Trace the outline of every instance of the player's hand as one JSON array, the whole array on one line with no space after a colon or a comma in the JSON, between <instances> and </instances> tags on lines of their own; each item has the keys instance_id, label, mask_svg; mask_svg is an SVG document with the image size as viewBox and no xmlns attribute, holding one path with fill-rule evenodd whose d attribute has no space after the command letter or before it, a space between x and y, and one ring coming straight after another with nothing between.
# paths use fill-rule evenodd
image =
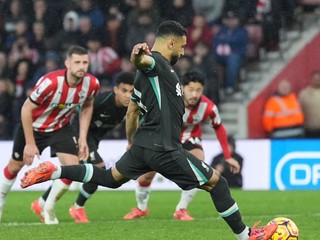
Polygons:
<instances>
[{"instance_id":1,"label":"player's hand","mask_svg":"<svg viewBox=\"0 0 320 240\"><path fill-rule=\"evenodd\" d=\"M38 149L36 145L34 144L26 144L24 148L23 157L23 163L28 166L30 166L33 162L35 156L37 156L39 160L40 156L40 154Z\"/></svg>"},{"instance_id":2,"label":"player's hand","mask_svg":"<svg viewBox=\"0 0 320 240\"><path fill-rule=\"evenodd\" d=\"M78 143L79 147L79 154L78 152L79 161L86 161L89 157L89 149L87 143L87 142L88 141L84 140L79 139Z\"/></svg>"},{"instance_id":3,"label":"player's hand","mask_svg":"<svg viewBox=\"0 0 320 240\"><path fill-rule=\"evenodd\" d=\"M147 44L145 43L140 43L138 44L137 44L133 47L132 54L136 55L140 55L145 54L152 55L152 54Z\"/></svg>"},{"instance_id":4,"label":"player's hand","mask_svg":"<svg viewBox=\"0 0 320 240\"><path fill-rule=\"evenodd\" d=\"M226 162L230 165L230 171L234 174L239 173L240 171L240 166L238 162L233 158L232 157L227 159L226 158Z\"/></svg>"}]
</instances>

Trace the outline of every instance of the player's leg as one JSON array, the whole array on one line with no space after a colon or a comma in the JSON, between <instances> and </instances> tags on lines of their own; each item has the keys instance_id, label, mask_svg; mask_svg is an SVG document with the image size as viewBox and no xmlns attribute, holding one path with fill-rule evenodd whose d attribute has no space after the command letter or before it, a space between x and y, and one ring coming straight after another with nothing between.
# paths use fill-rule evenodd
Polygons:
<instances>
[{"instance_id":1,"label":"player's leg","mask_svg":"<svg viewBox=\"0 0 320 240\"><path fill-rule=\"evenodd\" d=\"M25 175L21 180L21 187L24 188L34 184L46 181L50 179L66 178L73 181L88 183L92 183L111 188L117 188L130 179L136 179L140 176L152 170L144 160L147 155L144 155L144 149L134 145L116 162L116 166L107 170L88 164L69 166L56 166L50 162L44 162L37 167L29 170L25 174Z\"/></svg>"},{"instance_id":2,"label":"player's leg","mask_svg":"<svg viewBox=\"0 0 320 240\"><path fill-rule=\"evenodd\" d=\"M54 180L51 186L41 198L42 198L46 200L42 208L42 215L44 219L45 224L57 224L59 223L57 218L56 217L54 209L56 203L65 193L69 188L72 182L73 181L67 180L69 179L61 178L63 179L58 179ZM66 153L62 153L58 152L60 153L56 153L61 163L61 165L74 165L78 163L78 157L75 155ZM49 192L46 199L45 198L45 195ZM40 203L41 199L39 202L39 206L41 204Z\"/></svg>"},{"instance_id":3,"label":"player's leg","mask_svg":"<svg viewBox=\"0 0 320 240\"><path fill-rule=\"evenodd\" d=\"M144 157L142 148L134 145L116 162L116 166L106 170L92 165L93 164L86 164L67 166L56 166L52 163L48 161L42 163L36 167L27 171L21 181L20 186L23 188L46 181L62 178L66 178L73 181L88 183L95 183L102 186L110 188L117 188L131 179L135 179L144 174L153 170L143 161Z\"/></svg>"},{"instance_id":4,"label":"player's leg","mask_svg":"<svg viewBox=\"0 0 320 240\"><path fill-rule=\"evenodd\" d=\"M264 226L259 228L255 227L250 228L242 221L242 217L238 206L234 199L232 198L230 190L227 182L225 178L220 175L218 171L212 169L212 175L205 184L199 187L209 192L214 205L217 210L219 214L226 222L232 230L237 238L237 239L242 240L254 240L258 239L267 240L271 237L277 228L277 226L275 225ZM206 167L211 167L208 165L204 166L202 162L203 169L199 166L198 169L202 170L203 174ZM194 163L197 166L197 159Z\"/></svg>"},{"instance_id":5,"label":"player's leg","mask_svg":"<svg viewBox=\"0 0 320 240\"><path fill-rule=\"evenodd\" d=\"M138 178L138 184L136 189L135 192L137 203L138 208L143 211L146 211L148 208L148 204L150 193L150 188L152 181L155 176L156 172L152 171L154 172L150 172L143 175Z\"/></svg>"},{"instance_id":6,"label":"player's leg","mask_svg":"<svg viewBox=\"0 0 320 240\"><path fill-rule=\"evenodd\" d=\"M265 227L255 230L256 228L251 229L244 224L237 204L232 197L226 180L216 171L203 161L201 161L187 151L176 151L166 155L162 155L159 160L162 164L157 166L157 171L167 178L173 181L183 189L187 190L196 187L202 188L210 193L213 203L219 214L226 222L239 240L248 240L249 238L253 240L257 239L268 240L276 229L276 226ZM164 159L172 159L170 161ZM254 234L260 234L260 236L256 235ZM164 164L166 160L167 164Z\"/></svg>"},{"instance_id":7,"label":"player's leg","mask_svg":"<svg viewBox=\"0 0 320 240\"><path fill-rule=\"evenodd\" d=\"M192 218L187 210L187 208L189 204L193 199L198 191L197 188L193 188L195 189L187 190L182 190L180 200L177 205L173 217L177 220L189 221L194 219ZM204 153L201 145L201 141L200 140L192 139L194 141L187 141L187 142L183 144L183 148L187 150L199 159L203 161L204 159Z\"/></svg>"},{"instance_id":8,"label":"player's leg","mask_svg":"<svg viewBox=\"0 0 320 240\"><path fill-rule=\"evenodd\" d=\"M94 183L85 183L80 186L80 190L77 198L74 204L70 207L69 212L72 218L78 223L85 223L89 222L87 215L85 211L85 204L92 196L97 190L98 189L98 185ZM90 154L89 158L87 162L101 168L106 169L105 164L103 160L97 151L97 147L93 144L87 143L89 144Z\"/></svg>"},{"instance_id":9,"label":"player's leg","mask_svg":"<svg viewBox=\"0 0 320 240\"><path fill-rule=\"evenodd\" d=\"M68 125L53 133L48 140L48 144L51 148L51 156L57 156L60 162L63 166L79 164L78 155L78 149L76 139L73 131L71 127ZM42 209L42 214L44 218L44 222L47 224L58 224L58 220L55 215L54 208L56 203L65 193L69 188L72 182L67 179L58 179L53 182L51 187L40 197L38 201L39 205ZM32 205L33 210L36 212L34 208L34 201ZM42 206L43 201L44 205Z\"/></svg>"},{"instance_id":10,"label":"player's leg","mask_svg":"<svg viewBox=\"0 0 320 240\"><path fill-rule=\"evenodd\" d=\"M189 204L193 199L198 191L197 188L193 188L195 189L187 190L182 190L180 199L173 215L174 219L178 220L187 221L192 221L193 219L193 217L192 217L187 209L187 208Z\"/></svg>"},{"instance_id":11,"label":"player's leg","mask_svg":"<svg viewBox=\"0 0 320 240\"><path fill-rule=\"evenodd\" d=\"M97 191L98 187L98 185L94 183L85 183L81 185L79 194L76 200L74 205L77 207L84 207L88 199L90 199L95 192ZM97 167L104 169L106 169L104 164L103 163L101 164L93 164Z\"/></svg>"},{"instance_id":12,"label":"player's leg","mask_svg":"<svg viewBox=\"0 0 320 240\"><path fill-rule=\"evenodd\" d=\"M16 177L18 173L24 165L22 161L18 161L11 158L8 164L4 169L3 172L0 177L0 222L2 216L3 208L5 204L7 194L9 193L16 179Z\"/></svg>"},{"instance_id":13,"label":"player's leg","mask_svg":"<svg viewBox=\"0 0 320 240\"><path fill-rule=\"evenodd\" d=\"M232 230L238 239L245 240L249 238L249 232L250 228L243 223L240 211L236 202L232 197L226 180L219 173L219 172L214 170L212 176L207 183L199 187L209 192L215 207L219 214L226 222Z\"/></svg>"},{"instance_id":14,"label":"player's leg","mask_svg":"<svg viewBox=\"0 0 320 240\"><path fill-rule=\"evenodd\" d=\"M0 176L0 221L2 220L1 219L3 208L5 204L7 194L9 193L16 179L16 177L19 172L24 165L23 160L23 152L25 144L25 140L23 131L22 126L19 126L15 135L12 156L8 163L3 170L2 174Z\"/></svg>"},{"instance_id":15,"label":"player's leg","mask_svg":"<svg viewBox=\"0 0 320 240\"><path fill-rule=\"evenodd\" d=\"M156 173L155 171L144 174L137 179L137 186L135 190L136 199L137 203L137 207L132 209L130 212L123 217L126 220L130 220L143 217L148 215L149 210L148 209L148 202L150 194L151 189L150 188L151 183Z\"/></svg>"},{"instance_id":16,"label":"player's leg","mask_svg":"<svg viewBox=\"0 0 320 240\"><path fill-rule=\"evenodd\" d=\"M26 171L24 176L21 180L20 184L21 188L25 188L35 184L41 183L46 181L59 179L64 178L74 181L86 183L94 183L105 187L112 188L117 188L130 179L125 177L118 171L116 167L113 167L107 170L94 166L91 164L74 165L68 166L55 166L51 161L45 161L36 167Z\"/></svg>"}]
</instances>

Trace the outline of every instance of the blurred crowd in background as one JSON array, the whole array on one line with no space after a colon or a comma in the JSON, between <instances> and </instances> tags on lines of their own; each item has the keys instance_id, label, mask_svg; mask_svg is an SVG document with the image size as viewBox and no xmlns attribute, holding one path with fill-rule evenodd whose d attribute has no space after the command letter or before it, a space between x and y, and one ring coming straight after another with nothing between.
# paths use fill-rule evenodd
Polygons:
<instances>
[{"instance_id":1,"label":"blurred crowd in background","mask_svg":"<svg viewBox=\"0 0 320 240\"><path fill-rule=\"evenodd\" d=\"M152 47L155 37L155 29L161 21L169 19L178 21L189 30L185 55L176 65L175 69L179 76L190 70L197 70L205 74L207 79L205 94L219 106L219 91L224 91L226 96L230 96L236 92L240 69L249 61L255 61L259 59L258 49L262 47L267 51L278 51L279 32L282 27L289 28L295 23L294 18L295 10L298 4L296 0L113 0L0 0L0 140L12 139L15 128L20 121L20 110L23 102L39 78L46 73L64 67L64 54L67 48L72 45L80 45L88 49L90 61L90 72L100 80L101 87L100 91L106 91L111 90L114 78L120 71L135 71L134 67L129 60L131 49L137 42L146 42ZM259 27L263 36L260 42L255 42L256 34L251 35L250 26Z\"/></svg>"}]
</instances>

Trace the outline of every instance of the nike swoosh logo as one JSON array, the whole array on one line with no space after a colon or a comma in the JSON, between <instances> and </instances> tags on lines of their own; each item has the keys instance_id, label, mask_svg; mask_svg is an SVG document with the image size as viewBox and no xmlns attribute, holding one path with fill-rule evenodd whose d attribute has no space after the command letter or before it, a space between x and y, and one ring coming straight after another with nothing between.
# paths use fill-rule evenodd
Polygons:
<instances>
[{"instance_id":1,"label":"nike swoosh logo","mask_svg":"<svg viewBox=\"0 0 320 240\"><path fill-rule=\"evenodd\" d=\"M100 117L110 117L110 115L100 114Z\"/></svg>"}]
</instances>

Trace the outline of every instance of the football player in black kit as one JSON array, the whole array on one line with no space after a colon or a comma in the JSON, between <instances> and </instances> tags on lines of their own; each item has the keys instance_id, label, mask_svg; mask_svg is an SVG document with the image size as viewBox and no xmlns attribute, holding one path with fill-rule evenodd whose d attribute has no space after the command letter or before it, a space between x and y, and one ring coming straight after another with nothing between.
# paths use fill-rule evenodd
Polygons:
<instances>
[{"instance_id":1,"label":"football player in black kit","mask_svg":"<svg viewBox=\"0 0 320 240\"><path fill-rule=\"evenodd\" d=\"M126 131L129 144L128 149L116 163L114 167L106 170L88 164L69 166L56 166L50 162L45 162L27 172L21 181L21 187L24 188L34 184L52 179L65 178L76 181L96 183L109 188L117 188L130 179L137 179L140 175L154 170L174 182L184 190L199 188L207 191L211 197L214 205L220 215L230 227L238 240L268 240L277 229L277 224L272 224L261 227L254 226L250 228L244 224L237 204L232 197L226 180L218 172L183 148L180 139L183 123L184 105L182 93L178 77L172 67L184 53L187 32L183 26L177 22L168 20L161 23L157 30L156 39L151 51L146 43L139 43L134 46L131 55L131 60L138 70L134 84L134 90L126 116ZM228 162L233 172L237 173L240 169L239 165L235 160ZM143 122L139 125L139 115L143 114Z\"/></svg>"},{"instance_id":2,"label":"football player in black kit","mask_svg":"<svg viewBox=\"0 0 320 240\"><path fill-rule=\"evenodd\" d=\"M99 143L109 131L113 130L117 125L124 121L125 116L133 90L134 73L122 72L115 77L115 83L112 91L101 93L96 96L94 100L94 107L90 124L87 136L87 141L89 149L89 158L84 162L93 164L98 167L106 169L104 162L98 151ZM89 222L84 207L85 203L94 193L97 189L99 185L92 183L86 183L81 186L79 195L76 201L69 210L70 215L76 222L80 223ZM40 198L34 201L31 205L32 210L42 219L42 209L45 202L51 196L49 195L51 188L49 188ZM77 113L71 124L76 134L79 130L79 117ZM62 189L60 197L67 191ZM59 187L63 188L63 185L56 185ZM58 199L53 199L51 200L55 201Z\"/></svg>"}]
</instances>

